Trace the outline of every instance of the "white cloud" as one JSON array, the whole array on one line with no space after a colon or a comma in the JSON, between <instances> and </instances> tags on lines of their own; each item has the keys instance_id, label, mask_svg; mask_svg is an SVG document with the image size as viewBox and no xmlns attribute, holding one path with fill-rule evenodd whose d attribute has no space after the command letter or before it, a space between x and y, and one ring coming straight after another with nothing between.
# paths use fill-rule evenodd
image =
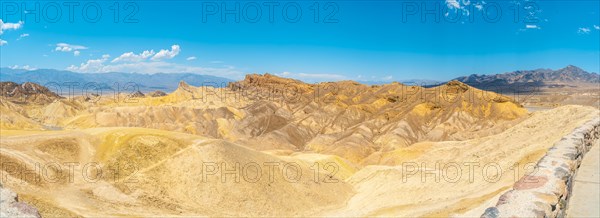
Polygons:
<instances>
[{"instance_id":1,"label":"white cloud","mask_svg":"<svg viewBox=\"0 0 600 218\"><path fill-rule=\"evenodd\" d=\"M65 43L57 43L56 46L55 51L68 52L79 50L83 50L88 49L87 47L79 45L73 45Z\"/></svg>"},{"instance_id":2,"label":"white cloud","mask_svg":"<svg viewBox=\"0 0 600 218\"><path fill-rule=\"evenodd\" d=\"M99 73L114 72L137 73L147 74L162 73L191 73L227 77L233 79L242 79L246 73L238 70L232 66L226 66L218 68L199 67L177 64L164 61L166 59L171 59L179 54L181 50L179 45L173 45L170 50L161 49L157 54L152 50L146 50L138 54L131 52L124 53L110 61L110 55L104 55L99 59L91 59L77 65L72 65L66 68L67 70L85 73ZM187 58L187 60L193 60L197 58L192 56Z\"/></svg>"},{"instance_id":3,"label":"white cloud","mask_svg":"<svg viewBox=\"0 0 600 218\"><path fill-rule=\"evenodd\" d=\"M16 39L19 40L20 40L26 37L29 37L29 34L25 33L23 34L22 34Z\"/></svg>"},{"instance_id":4,"label":"white cloud","mask_svg":"<svg viewBox=\"0 0 600 218\"><path fill-rule=\"evenodd\" d=\"M171 50L167 50L163 49L158 52L155 56L151 58L151 60L156 61L158 61L166 59L171 59L178 55L181 50L179 45L172 45L171 48Z\"/></svg>"},{"instance_id":5,"label":"white cloud","mask_svg":"<svg viewBox=\"0 0 600 218\"><path fill-rule=\"evenodd\" d=\"M471 2L471 0L447 0L443 1L445 2L447 9L445 14L443 14L447 17L451 15L449 14L461 13L467 17L469 16L471 11L472 11L473 7L477 8L479 11L483 10L485 3L486 5L485 1L474 1L474 3Z\"/></svg>"},{"instance_id":6,"label":"white cloud","mask_svg":"<svg viewBox=\"0 0 600 218\"><path fill-rule=\"evenodd\" d=\"M13 66L9 66L10 69L21 69L30 71L33 70L37 70L37 68L31 67L29 65L25 65L21 67L19 65L15 65Z\"/></svg>"},{"instance_id":7,"label":"white cloud","mask_svg":"<svg viewBox=\"0 0 600 218\"><path fill-rule=\"evenodd\" d=\"M2 35L5 29L6 30L16 30L22 28L22 27L24 23L23 21L20 21L16 23L5 23L1 18L0 20L0 35Z\"/></svg>"},{"instance_id":8,"label":"white cloud","mask_svg":"<svg viewBox=\"0 0 600 218\"><path fill-rule=\"evenodd\" d=\"M79 67L74 65L69 66L67 69L68 70L80 72L103 72L102 70L104 66L104 64L103 63L107 61L110 57L110 55L104 54L101 59L95 59L89 60L85 63L81 63Z\"/></svg>"},{"instance_id":9,"label":"white cloud","mask_svg":"<svg viewBox=\"0 0 600 218\"><path fill-rule=\"evenodd\" d=\"M529 30L538 30L542 29L541 26L540 26L536 24L526 24L524 28L522 28L518 29L518 32L525 32Z\"/></svg>"},{"instance_id":10,"label":"white cloud","mask_svg":"<svg viewBox=\"0 0 600 218\"><path fill-rule=\"evenodd\" d=\"M166 59L171 59L178 55L181 49L179 45L173 45L170 50L166 49L162 49L157 53L153 50L146 50L141 53L137 54L130 52L124 53L118 57L111 61L111 63L126 62L140 62L145 61L149 58L154 61L158 61Z\"/></svg>"},{"instance_id":11,"label":"white cloud","mask_svg":"<svg viewBox=\"0 0 600 218\"><path fill-rule=\"evenodd\" d=\"M600 26L598 25L593 25L596 30L600 30Z\"/></svg>"},{"instance_id":12,"label":"white cloud","mask_svg":"<svg viewBox=\"0 0 600 218\"><path fill-rule=\"evenodd\" d=\"M57 47L56 46L55 51L70 52L72 51L72 48L68 47Z\"/></svg>"},{"instance_id":13,"label":"white cloud","mask_svg":"<svg viewBox=\"0 0 600 218\"><path fill-rule=\"evenodd\" d=\"M80 55L80 51L76 51L78 50L74 51L74 56L79 56Z\"/></svg>"},{"instance_id":14,"label":"white cloud","mask_svg":"<svg viewBox=\"0 0 600 218\"><path fill-rule=\"evenodd\" d=\"M475 9L476 7L479 11L483 10L484 7L483 4L478 4L480 3L476 4L475 5Z\"/></svg>"},{"instance_id":15,"label":"white cloud","mask_svg":"<svg viewBox=\"0 0 600 218\"><path fill-rule=\"evenodd\" d=\"M125 62L139 62L143 61L147 59L155 54L154 50L149 50L151 51L146 50L139 54L136 54L132 52L129 52L125 53L111 61L112 63Z\"/></svg>"},{"instance_id":16,"label":"white cloud","mask_svg":"<svg viewBox=\"0 0 600 218\"><path fill-rule=\"evenodd\" d=\"M578 31L579 34L589 34L591 30L589 28L581 27L583 28L579 28Z\"/></svg>"},{"instance_id":17,"label":"white cloud","mask_svg":"<svg viewBox=\"0 0 600 218\"><path fill-rule=\"evenodd\" d=\"M8 44L8 42L4 40L0 39L0 46L4 46L4 45Z\"/></svg>"},{"instance_id":18,"label":"white cloud","mask_svg":"<svg viewBox=\"0 0 600 218\"><path fill-rule=\"evenodd\" d=\"M458 1L456 0L445 0L445 2L448 8L460 9L461 7Z\"/></svg>"},{"instance_id":19,"label":"white cloud","mask_svg":"<svg viewBox=\"0 0 600 218\"><path fill-rule=\"evenodd\" d=\"M246 73L238 70L234 67L230 66L219 68L210 68L181 65L162 61L156 61L148 62L144 61L138 62L113 63L112 61L108 62L109 56L105 55L100 59L92 59L80 64L79 66L74 65L68 66L67 70L85 73L97 73L114 72L137 73L149 74L160 73L192 73L225 77L233 79L242 79Z\"/></svg>"},{"instance_id":20,"label":"white cloud","mask_svg":"<svg viewBox=\"0 0 600 218\"><path fill-rule=\"evenodd\" d=\"M185 59L188 61L190 61L198 59L194 56L192 56Z\"/></svg>"},{"instance_id":21,"label":"white cloud","mask_svg":"<svg viewBox=\"0 0 600 218\"><path fill-rule=\"evenodd\" d=\"M143 52L142 52L141 56L140 54L141 58L146 59L155 54L154 50L147 51L147 50Z\"/></svg>"},{"instance_id":22,"label":"white cloud","mask_svg":"<svg viewBox=\"0 0 600 218\"><path fill-rule=\"evenodd\" d=\"M288 71L280 73L275 73L275 75L282 77L292 78L301 80L307 82L314 82L333 81L337 81L344 80L348 79L345 76L337 74L320 74L298 73L286 72Z\"/></svg>"}]
</instances>

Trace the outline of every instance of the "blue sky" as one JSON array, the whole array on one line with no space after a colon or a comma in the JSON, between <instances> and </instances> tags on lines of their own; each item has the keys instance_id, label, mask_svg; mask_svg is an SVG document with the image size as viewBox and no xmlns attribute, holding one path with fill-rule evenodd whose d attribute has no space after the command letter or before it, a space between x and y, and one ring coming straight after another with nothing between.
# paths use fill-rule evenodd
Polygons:
<instances>
[{"instance_id":1,"label":"blue sky","mask_svg":"<svg viewBox=\"0 0 600 218\"><path fill-rule=\"evenodd\" d=\"M115 71L122 72L155 73L191 72L239 79L248 73L270 73L304 80L309 82L347 79L366 81L385 81L415 79L445 80L474 73L483 74L542 68L558 69L571 64L592 72L600 72L600 1L512 1L450 0L404 1L387 0L373 1L311 1L307 0L287 2L253 1L139 1L132 4L104 0L100 1L83 1L71 7L63 2L43 1L4 1L0 3L2 25L0 58L2 67L34 69L48 68L90 73ZM102 16L95 16L98 10Z\"/></svg>"}]
</instances>

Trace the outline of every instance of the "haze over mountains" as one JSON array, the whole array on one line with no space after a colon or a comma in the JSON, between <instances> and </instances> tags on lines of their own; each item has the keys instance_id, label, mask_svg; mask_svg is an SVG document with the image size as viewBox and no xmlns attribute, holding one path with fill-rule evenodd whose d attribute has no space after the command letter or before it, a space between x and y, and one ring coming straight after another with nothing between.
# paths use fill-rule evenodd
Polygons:
<instances>
[{"instance_id":1,"label":"haze over mountains","mask_svg":"<svg viewBox=\"0 0 600 218\"><path fill-rule=\"evenodd\" d=\"M129 96L138 97L145 95L156 96L164 95L177 89L180 80L193 86L200 86L223 87L234 81L224 78L187 73L152 74L120 73L77 73L68 71L48 70L44 69L28 71L20 69L0 68L0 81L20 83L31 82L46 86L58 94L64 96L97 94L102 95L115 95L119 93L125 93ZM490 91L511 96L525 106L530 107L540 107L545 108L571 104L585 105L600 108L600 78L598 74L587 72L575 66L570 65L564 68L556 70L544 69L516 71L500 74L490 74L484 75L474 74L453 79L482 90ZM434 87L447 83L430 80L414 79L399 82L405 85L412 86ZM359 83L367 85L384 85L389 82L373 81L359 81Z\"/></svg>"},{"instance_id":2,"label":"haze over mountains","mask_svg":"<svg viewBox=\"0 0 600 218\"><path fill-rule=\"evenodd\" d=\"M201 86L205 84L213 84L217 86L222 86L233 80L220 77L188 73L165 73L149 74L127 73L78 73L69 71L48 69L27 70L4 68L0 68L0 81L4 82L7 81L18 83L33 82L41 85L52 86L56 84L63 86L63 84L73 82L79 84L77 90L89 83L93 83L103 89L108 90L117 90L115 83L118 83L121 88L127 86L128 83L135 83L139 87L128 87L129 90L138 89L143 92L153 91L158 90L168 92L172 92L177 88L177 84L181 81L185 81L190 84L196 86Z\"/></svg>"},{"instance_id":3,"label":"haze over mountains","mask_svg":"<svg viewBox=\"0 0 600 218\"><path fill-rule=\"evenodd\" d=\"M20 69L0 68L0 81L8 81L18 83L32 82L42 85L53 83L78 82L81 86L92 82L108 90L114 90L116 81L122 86L130 82L138 84L139 91L146 92L158 90L166 92L171 92L175 90L179 81L184 81L192 86L213 85L222 86L234 80L220 77L188 73L167 73L149 74L127 73L78 73L69 71L46 69L26 70ZM591 73L575 66L570 65L564 68L556 70L547 69L527 70L522 70L498 74L474 74L453 79L477 88L494 91L501 89L505 91L519 91L523 92L532 91L532 86L539 88L571 87L592 86L600 82L600 76L596 73ZM398 81L407 85L418 85L430 87L446 83L438 80L411 79ZM378 81L357 81L363 84L370 85L382 85L390 82Z\"/></svg>"}]
</instances>

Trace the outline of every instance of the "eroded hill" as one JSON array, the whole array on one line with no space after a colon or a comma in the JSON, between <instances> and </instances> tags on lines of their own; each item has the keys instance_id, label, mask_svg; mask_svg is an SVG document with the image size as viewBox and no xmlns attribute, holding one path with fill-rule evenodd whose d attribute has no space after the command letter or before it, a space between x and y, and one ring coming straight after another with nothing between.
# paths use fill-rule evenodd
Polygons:
<instances>
[{"instance_id":1,"label":"eroded hill","mask_svg":"<svg viewBox=\"0 0 600 218\"><path fill-rule=\"evenodd\" d=\"M1 97L0 161L3 184L18 193L21 199L37 207L43 216L350 216L431 216L468 215L509 187L526 172L508 173L510 165L537 161L548 147L580 124L598 115L597 109L580 106L568 106L541 112L529 113L513 98L477 89L455 80L437 87L426 88L395 83L378 86L368 86L350 81L310 84L266 74L251 75L226 87L193 87L181 81L178 89L171 93L99 96L93 95L26 103L5 96ZM505 176L494 182L485 181L488 175L477 171L473 180L466 171L457 172L459 179L451 182L432 179L423 182L419 169L430 173L448 176L446 171L435 167L436 163L445 165L456 163L499 164ZM417 164L417 168L406 168L405 163Z\"/></svg>"},{"instance_id":2,"label":"eroded hill","mask_svg":"<svg viewBox=\"0 0 600 218\"><path fill-rule=\"evenodd\" d=\"M475 136L484 136L501 130L511 123L516 122L526 114L526 110L509 97L477 89L456 81L438 87L426 88L395 83L379 86L368 86L349 81L311 85L294 80L267 75L248 75L244 80L232 83L227 88L195 87L182 83L176 91L165 96L147 97L140 93L134 96L122 96L122 101L116 102L112 99L103 99L93 102L83 97L68 99L57 99L51 103L36 107L24 106L26 110L16 110L11 108L20 107L8 102L2 107L6 110L22 112L14 115L20 119L6 119L1 122L7 129L31 128L37 122L37 128L48 126L70 129L101 127L140 127L188 133L225 140L258 150L312 151L325 154L334 154L358 163L373 153L389 151L423 141L463 140Z\"/></svg>"}]
</instances>

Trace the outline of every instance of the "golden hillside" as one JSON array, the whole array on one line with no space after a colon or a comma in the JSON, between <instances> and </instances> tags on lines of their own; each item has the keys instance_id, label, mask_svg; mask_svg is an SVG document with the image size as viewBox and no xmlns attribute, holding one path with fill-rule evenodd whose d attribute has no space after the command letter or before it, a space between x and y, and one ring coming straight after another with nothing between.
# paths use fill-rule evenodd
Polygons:
<instances>
[{"instance_id":1,"label":"golden hillside","mask_svg":"<svg viewBox=\"0 0 600 218\"><path fill-rule=\"evenodd\" d=\"M22 199L38 208L43 216L217 216L445 216L475 213L491 199L512 185L512 178L503 177L496 183L482 182L480 173L475 181L437 182L430 180L424 183L419 176L404 179L404 163L411 162L432 166L456 161L485 163L496 162L504 168L513 163L535 162L551 144L579 125L597 115L598 111L588 107L568 106L546 111L530 113L509 97L477 89L456 81L436 87L426 88L395 83L378 86L368 86L350 81L310 84L266 74L251 75L224 88L212 87L194 87L182 82L177 90L166 95L130 95L62 98L47 102L23 103L1 96L0 162L5 166L0 171L6 178L2 183L19 194ZM24 170L35 172L23 175ZM35 170L41 166L47 171Z\"/></svg>"},{"instance_id":2,"label":"golden hillside","mask_svg":"<svg viewBox=\"0 0 600 218\"><path fill-rule=\"evenodd\" d=\"M490 133L482 130L519 120L527 111L508 97L477 89L456 81L437 87L425 88L394 83L380 86L368 86L349 81L331 83L307 84L300 81L282 78L267 74L263 75L247 75L244 80L230 84L228 88L194 87L182 82L177 90L165 96L147 97L122 95L117 98L109 96L93 101L87 98L59 99L43 106L31 105L15 106L8 103L2 105L3 110L14 111L26 111L1 121L5 129L38 129L45 126L74 129L101 127L139 127L181 132L230 141L258 150L275 150L309 151L337 155L357 163L375 152L385 152L423 141L464 140L474 135L483 136ZM500 126L495 132L504 129Z\"/></svg>"}]
</instances>

